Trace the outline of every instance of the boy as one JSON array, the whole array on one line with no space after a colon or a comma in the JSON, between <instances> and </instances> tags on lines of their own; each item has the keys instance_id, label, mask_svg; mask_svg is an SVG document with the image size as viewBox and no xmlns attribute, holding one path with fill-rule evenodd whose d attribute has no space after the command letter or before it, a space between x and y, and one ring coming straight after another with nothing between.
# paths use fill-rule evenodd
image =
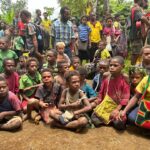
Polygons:
<instances>
[{"instance_id":1,"label":"boy","mask_svg":"<svg viewBox=\"0 0 150 150\"><path fill-rule=\"evenodd\" d=\"M4 71L2 66L3 64L3 60L6 58L11 58L15 60L19 59L18 58L18 57L15 52L9 49L9 46L10 42L9 38L5 37L1 37L3 38L0 38L0 73L2 73Z\"/></svg>"},{"instance_id":2,"label":"boy","mask_svg":"<svg viewBox=\"0 0 150 150\"><path fill-rule=\"evenodd\" d=\"M15 94L9 91L8 88L7 82L4 78L0 76L0 130L13 131L11 130L19 129L22 125L22 120L20 116L21 114L21 108L20 101Z\"/></svg>"},{"instance_id":3,"label":"boy","mask_svg":"<svg viewBox=\"0 0 150 150\"><path fill-rule=\"evenodd\" d=\"M6 58L5 60L4 58L3 65L4 69L4 73L2 73L2 77L3 75L6 79L9 89L9 91L14 92L12 93L18 94L19 90L19 76L15 71L15 64L14 60L10 58Z\"/></svg>"},{"instance_id":4,"label":"boy","mask_svg":"<svg viewBox=\"0 0 150 150\"><path fill-rule=\"evenodd\" d=\"M69 69L70 71L77 70L78 70L78 69L80 65L80 58L76 56L72 57L72 64L70 68Z\"/></svg>"},{"instance_id":5,"label":"boy","mask_svg":"<svg viewBox=\"0 0 150 150\"><path fill-rule=\"evenodd\" d=\"M54 80L58 83L59 83L64 89L66 85L65 78L65 73L69 71L69 67L67 62L63 61L61 62L59 62L58 65L58 71L59 69L58 75L54 77Z\"/></svg>"},{"instance_id":6,"label":"boy","mask_svg":"<svg viewBox=\"0 0 150 150\"><path fill-rule=\"evenodd\" d=\"M33 106L37 106L39 111L42 118L46 124L50 124L51 120L50 116L50 112L55 110L58 105L59 99L60 101L61 91L62 91L61 87L58 83L54 82L54 80L50 70L48 69L43 69L41 73L42 77L43 85L39 86L35 94L35 98L36 98L39 100L35 102L37 103L32 103L28 104L28 118L31 118L31 109ZM37 121L37 117L36 116L35 121Z\"/></svg>"},{"instance_id":7,"label":"boy","mask_svg":"<svg viewBox=\"0 0 150 150\"><path fill-rule=\"evenodd\" d=\"M36 89L40 84L41 80L41 76L37 70L38 66L38 62L36 58L30 58L27 62L27 74L23 75L23 77L22 75L19 82L20 84L19 88L20 90L20 94L21 94L23 98L22 105L24 112L26 112L27 107L27 103L32 101L35 93Z\"/></svg>"},{"instance_id":8,"label":"boy","mask_svg":"<svg viewBox=\"0 0 150 150\"><path fill-rule=\"evenodd\" d=\"M44 65L43 63L43 68L49 68L50 69L53 76L56 76L58 73L58 69L56 60L57 56L57 52L54 50L48 50L46 54L47 60L47 61Z\"/></svg>"}]
</instances>

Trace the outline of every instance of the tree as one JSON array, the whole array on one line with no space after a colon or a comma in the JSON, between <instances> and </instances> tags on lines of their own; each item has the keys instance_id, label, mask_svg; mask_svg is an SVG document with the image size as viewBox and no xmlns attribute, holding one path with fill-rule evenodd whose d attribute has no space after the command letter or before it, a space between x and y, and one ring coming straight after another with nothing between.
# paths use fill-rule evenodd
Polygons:
<instances>
[{"instance_id":1,"label":"tree","mask_svg":"<svg viewBox=\"0 0 150 150\"><path fill-rule=\"evenodd\" d=\"M54 8L50 7L44 7L44 11L47 12L47 13L49 17L53 14L54 10Z\"/></svg>"}]
</instances>

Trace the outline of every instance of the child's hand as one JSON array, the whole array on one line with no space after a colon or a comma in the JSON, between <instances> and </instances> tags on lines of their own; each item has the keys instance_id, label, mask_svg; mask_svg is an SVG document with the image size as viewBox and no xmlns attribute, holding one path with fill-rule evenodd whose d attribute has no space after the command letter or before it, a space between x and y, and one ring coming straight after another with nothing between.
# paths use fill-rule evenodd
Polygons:
<instances>
[{"instance_id":1,"label":"child's hand","mask_svg":"<svg viewBox=\"0 0 150 150\"><path fill-rule=\"evenodd\" d=\"M47 108L49 104L48 103L40 102L39 105L43 108Z\"/></svg>"},{"instance_id":2,"label":"child's hand","mask_svg":"<svg viewBox=\"0 0 150 150\"><path fill-rule=\"evenodd\" d=\"M126 113L123 109L123 111L120 111L120 120L125 120L126 118Z\"/></svg>"},{"instance_id":3,"label":"child's hand","mask_svg":"<svg viewBox=\"0 0 150 150\"><path fill-rule=\"evenodd\" d=\"M110 118L113 122L113 120L117 120L117 119L119 115L119 110L115 109L114 112L113 110L110 116Z\"/></svg>"}]
</instances>

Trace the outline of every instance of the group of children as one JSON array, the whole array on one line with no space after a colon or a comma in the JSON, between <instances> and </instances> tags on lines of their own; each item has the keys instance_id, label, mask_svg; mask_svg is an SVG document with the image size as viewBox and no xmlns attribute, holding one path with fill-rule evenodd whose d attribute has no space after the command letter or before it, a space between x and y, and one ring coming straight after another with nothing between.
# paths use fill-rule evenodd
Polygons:
<instances>
[{"instance_id":1,"label":"group of children","mask_svg":"<svg viewBox=\"0 0 150 150\"><path fill-rule=\"evenodd\" d=\"M111 57L105 53L100 53L104 58L97 62L97 70L96 75L93 80L93 85L88 84L86 79L87 75L87 71L85 67L80 67L80 61L79 57L75 56L71 60L64 52L65 44L59 41L56 45L56 50L53 49L46 52L46 60L41 68L36 58L26 58L26 56L17 56L15 52L9 49L9 44L10 40L6 37L2 37L0 40L0 66L1 70L0 81L0 130L8 130L8 131L20 128L22 125L24 120L31 119L37 124L42 119L47 125L76 130L80 130L84 127L93 125L96 127L103 125L112 125L117 129L122 130L126 128L126 123L130 122L149 129L150 125L149 110L150 106L149 99L149 80L150 46L143 47L142 52L143 61L142 64L143 68L135 66L129 69L129 76L122 72L124 65L124 58L120 56ZM105 41L102 41L99 47L100 50L105 49L106 45ZM143 69L144 67L147 71L146 73Z\"/></svg>"}]
</instances>

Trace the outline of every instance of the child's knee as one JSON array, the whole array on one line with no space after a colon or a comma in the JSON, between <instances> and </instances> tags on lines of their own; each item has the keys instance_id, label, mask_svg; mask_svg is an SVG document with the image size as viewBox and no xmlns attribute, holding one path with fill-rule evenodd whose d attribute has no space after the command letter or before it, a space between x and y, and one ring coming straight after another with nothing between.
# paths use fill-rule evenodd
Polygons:
<instances>
[{"instance_id":1,"label":"child's knee","mask_svg":"<svg viewBox=\"0 0 150 150\"><path fill-rule=\"evenodd\" d=\"M88 121L89 120L85 117L83 117L78 120L78 121L80 125L85 126L87 125Z\"/></svg>"}]
</instances>

